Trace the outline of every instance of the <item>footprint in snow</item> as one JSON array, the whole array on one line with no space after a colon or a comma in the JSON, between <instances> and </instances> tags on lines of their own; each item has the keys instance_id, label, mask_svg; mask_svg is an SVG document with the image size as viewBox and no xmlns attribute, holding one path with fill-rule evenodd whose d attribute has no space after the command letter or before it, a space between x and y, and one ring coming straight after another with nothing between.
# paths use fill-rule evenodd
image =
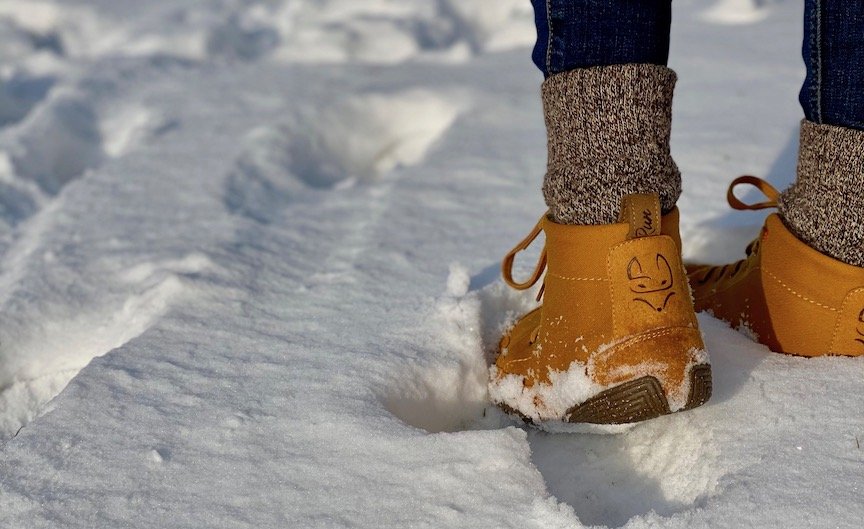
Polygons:
<instances>
[{"instance_id":1,"label":"footprint in snow","mask_svg":"<svg viewBox=\"0 0 864 529\"><path fill-rule=\"evenodd\" d=\"M16 72L0 78L0 128L10 126L23 120L39 103L45 99L57 80L53 77L48 75L31 75L24 72Z\"/></svg>"},{"instance_id":2,"label":"footprint in snow","mask_svg":"<svg viewBox=\"0 0 864 529\"><path fill-rule=\"evenodd\" d=\"M231 211L248 216L260 222L266 222L297 194L307 189L332 189L360 182L372 182L400 167L409 167L421 163L430 149L446 132L457 118L463 105L460 99L422 90L409 90L404 92L363 94L351 97L324 108L302 110L285 125L261 127L250 132L245 139L245 146L228 177L224 202Z\"/></svg>"},{"instance_id":3,"label":"footprint in snow","mask_svg":"<svg viewBox=\"0 0 864 529\"><path fill-rule=\"evenodd\" d=\"M102 93L68 88L50 89L52 81L47 79L19 81L20 88L0 84L0 119L19 120L2 129L4 134L0 137L0 218L10 226L19 224L43 208L67 186L113 158L122 157L177 126L176 122L150 109L140 106L117 106L108 101L97 107L93 102L106 99ZM7 110L4 102L9 98L18 101L30 100L32 107L23 116Z\"/></svg>"},{"instance_id":4,"label":"footprint in snow","mask_svg":"<svg viewBox=\"0 0 864 529\"><path fill-rule=\"evenodd\" d=\"M182 259L142 263L129 269L117 279L120 287L125 287L126 295L115 296L109 305L102 307L57 307L42 313L55 314L54 318L30 318L25 314L16 320L6 319L0 327L0 404L0 440L13 436L24 426L44 411L45 405L65 388L70 381L93 359L120 347L148 330L180 299L189 293L189 284L198 275L213 270L215 266L205 255L191 254Z\"/></svg>"}]
</instances>

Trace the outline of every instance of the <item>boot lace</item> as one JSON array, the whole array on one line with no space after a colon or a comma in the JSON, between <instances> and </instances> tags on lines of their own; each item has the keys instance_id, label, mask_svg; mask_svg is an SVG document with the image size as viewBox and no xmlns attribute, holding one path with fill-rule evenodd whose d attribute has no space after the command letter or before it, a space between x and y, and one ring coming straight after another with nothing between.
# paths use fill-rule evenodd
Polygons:
<instances>
[{"instance_id":1,"label":"boot lace","mask_svg":"<svg viewBox=\"0 0 864 529\"><path fill-rule=\"evenodd\" d=\"M749 211L776 208L780 194L778 190L766 181L758 177L750 175L743 175L733 180L727 191L727 201L732 208L736 210ZM746 268L747 263L758 254L761 237L757 237L747 247L745 251L746 257L734 263L730 264L707 267L703 275L695 280L697 285L703 285L711 281L717 282L725 278L733 278ZM767 200L750 204L741 201L735 194L734 189L743 184L753 186L765 195Z\"/></svg>"},{"instance_id":2,"label":"boot lace","mask_svg":"<svg viewBox=\"0 0 864 529\"><path fill-rule=\"evenodd\" d=\"M530 233L511 250L504 258L502 262L502 275L505 282L511 287L517 290L525 290L534 286L544 274L547 264L547 256L545 244L541 252L537 263L530 277L525 282L517 282L513 277L513 267L516 256L521 252L529 248L542 231L542 222L547 213L544 213ZM536 300L539 302L542 298L545 287L545 280L537 295Z\"/></svg>"}]
</instances>

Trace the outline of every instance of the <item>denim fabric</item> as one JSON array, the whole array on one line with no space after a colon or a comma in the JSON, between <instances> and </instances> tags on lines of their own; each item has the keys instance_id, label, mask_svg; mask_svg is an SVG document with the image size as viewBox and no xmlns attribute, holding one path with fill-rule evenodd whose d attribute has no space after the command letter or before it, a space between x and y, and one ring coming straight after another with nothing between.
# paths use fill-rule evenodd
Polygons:
<instances>
[{"instance_id":1,"label":"denim fabric","mask_svg":"<svg viewBox=\"0 0 864 529\"><path fill-rule=\"evenodd\" d=\"M803 55L808 72L799 97L806 118L811 122L864 130L864 0L805 0L805 13Z\"/></svg>"},{"instance_id":2,"label":"denim fabric","mask_svg":"<svg viewBox=\"0 0 864 529\"><path fill-rule=\"evenodd\" d=\"M533 54L533 60L547 78L553 74L580 68L618 64L645 63L665 66L668 61L671 17L671 0L531 0L534 7L538 38Z\"/></svg>"}]
</instances>

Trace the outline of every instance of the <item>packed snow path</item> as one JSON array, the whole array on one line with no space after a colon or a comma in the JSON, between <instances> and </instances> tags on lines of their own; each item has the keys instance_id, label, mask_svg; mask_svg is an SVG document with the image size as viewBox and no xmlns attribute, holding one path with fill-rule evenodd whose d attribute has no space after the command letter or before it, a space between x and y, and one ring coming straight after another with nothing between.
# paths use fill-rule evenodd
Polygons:
<instances>
[{"instance_id":1,"label":"packed snow path","mask_svg":"<svg viewBox=\"0 0 864 529\"><path fill-rule=\"evenodd\" d=\"M0 461L0 527L505 528L608 526L632 528L861 527L864 489L864 362L852 359L797 359L772 354L707 316L700 317L715 368L715 396L707 406L606 435L545 433L523 428L486 405L487 363L503 322L531 305L531 296L508 292L497 278L498 260L544 211L539 189L546 151L538 94L539 77L528 59L534 32L528 0L456 0L202 1L179 7L168 1L109 0L49 2L0 0ZM727 214L724 189L731 176L753 171L783 186L794 174L801 9L798 1L676 0L672 65L680 73L672 147L685 176L682 228L689 257L734 260L761 224L760 214Z\"/></svg>"}]
</instances>

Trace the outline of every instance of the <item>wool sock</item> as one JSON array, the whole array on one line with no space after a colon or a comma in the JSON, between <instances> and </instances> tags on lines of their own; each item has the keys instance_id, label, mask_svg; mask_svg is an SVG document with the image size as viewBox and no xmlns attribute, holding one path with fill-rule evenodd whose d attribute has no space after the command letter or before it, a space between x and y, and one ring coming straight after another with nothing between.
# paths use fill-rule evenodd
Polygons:
<instances>
[{"instance_id":1,"label":"wool sock","mask_svg":"<svg viewBox=\"0 0 864 529\"><path fill-rule=\"evenodd\" d=\"M668 67L646 64L627 64L579 69L552 75L542 85L542 95L548 138L548 165L543 187L544 196L554 221L563 224L597 225L617 222L622 196L635 193L659 193L663 214L673 209L681 191L680 173L670 154L671 106L676 74Z\"/></svg>"},{"instance_id":2,"label":"wool sock","mask_svg":"<svg viewBox=\"0 0 864 529\"><path fill-rule=\"evenodd\" d=\"M779 199L779 212L786 225L800 240L822 253L851 265L864 267L864 131L815 123L803 119L801 125L797 180Z\"/></svg>"}]
</instances>

